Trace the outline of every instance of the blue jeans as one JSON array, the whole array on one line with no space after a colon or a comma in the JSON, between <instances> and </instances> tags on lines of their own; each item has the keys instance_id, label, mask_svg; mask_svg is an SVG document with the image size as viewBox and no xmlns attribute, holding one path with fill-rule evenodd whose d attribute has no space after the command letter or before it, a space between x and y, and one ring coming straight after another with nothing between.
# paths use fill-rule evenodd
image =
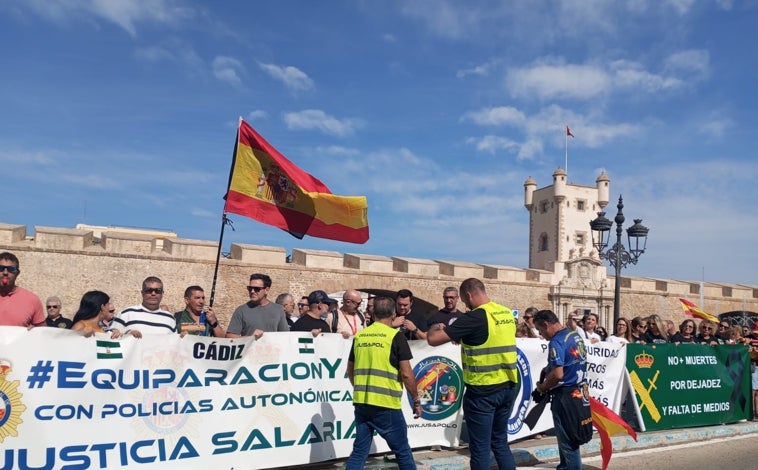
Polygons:
<instances>
[{"instance_id":1,"label":"blue jeans","mask_svg":"<svg viewBox=\"0 0 758 470\"><path fill-rule=\"evenodd\" d=\"M398 468L402 470L415 470L416 466L407 436L407 426L402 411L369 405L357 404L354 407L356 434L353 450L346 464L346 470L362 470L369 455L374 431L378 433L386 442L396 457Z\"/></svg>"},{"instance_id":2,"label":"blue jeans","mask_svg":"<svg viewBox=\"0 0 758 470\"><path fill-rule=\"evenodd\" d=\"M582 470L580 446L575 446L569 442L564 426L573 424L571 423L562 423L560 419L560 413L552 412L558 446L560 461L557 470ZM550 407L554 409L561 406L559 401L554 399Z\"/></svg>"},{"instance_id":3,"label":"blue jeans","mask_svg":"<svg viewBox=\"0 0 758 470\"><path fill-rule=\"evenodd\" d=\"M467 386L463 399L464 416L469 434L470 468L474 470L490 470L490 450L494 454L499 470L511 470L516 468L515 462L508 443L508 422L518 390L514 383L512 387L502 389L494 393L486 394L478 393Z\"/></svg>"}]
</instances>

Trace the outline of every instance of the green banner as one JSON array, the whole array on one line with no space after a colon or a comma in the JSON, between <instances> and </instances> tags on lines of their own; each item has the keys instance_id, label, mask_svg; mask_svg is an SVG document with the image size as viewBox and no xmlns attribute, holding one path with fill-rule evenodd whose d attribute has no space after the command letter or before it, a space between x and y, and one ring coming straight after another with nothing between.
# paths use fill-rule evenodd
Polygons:
<instances>
[{"instance_id":1,"label":"green banner","mask_svg":"<svg viewBox=\"0 0 758 470\"><path fill-rule=\"evenodd\" d=\"M694 344L645 344L627 344L627 368L646 430L655 430L718 424L738 421L752 417L752 407L750 373L750 362L748 348L743 345L725 345L713 346Z\"/></svg>"}]
</instances>

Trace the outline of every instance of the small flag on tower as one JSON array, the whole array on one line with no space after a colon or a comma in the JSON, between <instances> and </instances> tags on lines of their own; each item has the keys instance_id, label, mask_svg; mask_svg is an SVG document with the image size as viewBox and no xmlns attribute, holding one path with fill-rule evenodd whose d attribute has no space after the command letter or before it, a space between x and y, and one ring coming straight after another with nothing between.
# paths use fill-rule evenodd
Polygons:
<instances>
[{"instance_id":1,"label":"small flag on tower","mask_svg":"<svg viewBox=\"0 0 758 470\"><path fill-rule=\"evenodd\" d=\"M573 138L574 136L571 131L569 127L567 125L566 127L566 135L571 137Z\"/></svg>"}]
</instances>

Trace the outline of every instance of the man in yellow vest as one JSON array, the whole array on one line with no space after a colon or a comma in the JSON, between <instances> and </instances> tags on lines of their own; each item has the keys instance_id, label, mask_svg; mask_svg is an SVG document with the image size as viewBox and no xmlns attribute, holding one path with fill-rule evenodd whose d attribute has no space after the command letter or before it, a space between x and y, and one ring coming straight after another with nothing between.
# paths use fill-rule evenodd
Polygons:
<instances>
[{"instance_id":1,"label":"man in yellow vest","mask_svg":"<svg viewBox=\"0 0 758 470\"><path fill-rule=\"evenodd\" d=\"M516 341L516 323L512 310L489 300L483 283L479 279L469 278L462 283L459 290L461 298L469 311L462 315L452 325L436 324L428 331L427 342L434 346L452 341L460 343L465 389L463 400L463 410L469 434L470 466L471 470L490 470L490 449L500 470L511 470L517 468L508 443L508 422L518 390L518 381Z\"/></svg>"},{"instance_id":2,"label":"man in yellow vest","mask_svg":"<svg viewBox=\"0 0 758 470\"><path fill-rule=\"evenodd\" d=\"M376 297L374 301L374 323L356 333L348 361L347 370L348 377L354 388L353 396L356 433L353 449L346 466L346 470L362 470L369 455L374 431L383 438L394 453L400 470L416 469L407 435L407 428L402 409L403 384L412 398L414 418L418 418L422 412L415 377L409 362L412 356L408 341L402 333L390 326L395 316L395 305L393 300L387 297Z\"/></svg>"}]
</instances>

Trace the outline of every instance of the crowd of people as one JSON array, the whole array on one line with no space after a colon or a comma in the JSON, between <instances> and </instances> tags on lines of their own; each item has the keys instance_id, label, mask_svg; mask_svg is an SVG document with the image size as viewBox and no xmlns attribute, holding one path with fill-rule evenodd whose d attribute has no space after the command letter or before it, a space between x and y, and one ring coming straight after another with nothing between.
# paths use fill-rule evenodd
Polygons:
<instances>
[{"instance_id":1,"label":"crowd of people","mask_svg":"<svg viewBox=\"0 0 758 470\"><path fill-rule=\"evenodd\" d=\"M724 320L716 324L705 319L698 325L688 317L676 328L673 322L654 315L618 320L609 336L594 313L570 316L564 327L552 311L528 307L519 320L509 308L489 300L484 284L476 278L466 279L459 288L449 286L442 291L442 308L425 314L413 309L414 294L404 288L389 296L367 296L365 310L360 309L365 299L357 289L345 289L341 304L320 289L299 297L284 292L269 300L273 280L266 273L251 274L247 288L249 299L234 310L225 329L210 306L206 305L203 287L192 285L184 290L185 309L172 314L163 303L164 286L161 279L152 275L143 280L140 291L142 302L117 312L107 293L95 290L84 293L72 321L61 315L62 303L58 296L47 297L44 314L39 296L15 284L21 271L18 258L10 252L0 253L0 325L65 327L87 336L106 332L112 337L172 334L237 338L249 336L259 338L267 332L311 332L313 336L331 332L353 340L346 373L354 389L356 440L346 468L357 469L365 465L374 432L384 438L397 457L400 469L415 468L408 444L406 425L400 409L403 387L413 397L419 397L409 360L413 358L408 340L426 340L432 347L449 342L460 344L464 383L463 407L468 427L472 469L490 469L490 451L501 469L515 467L508 443L507 423L517 392L516 337L541 338L550 341L548 366L534 393L553 395L553 412L563 468L581 468L578 450L582 437L574 434L576 424L564 421L582 411L569 399L557 400L558 395L568 397L587 384L578 382L586 365L583 345L605 341L621 343L654 343L749 344L758 347L758 321L751 331L735 327ZM421 416L420 397L413 402L414 418ZM753 373L753 389L758 391L758 372ZM465 313L458 309L459 300L468 308Z\"/></svg>"}]
</instances>

